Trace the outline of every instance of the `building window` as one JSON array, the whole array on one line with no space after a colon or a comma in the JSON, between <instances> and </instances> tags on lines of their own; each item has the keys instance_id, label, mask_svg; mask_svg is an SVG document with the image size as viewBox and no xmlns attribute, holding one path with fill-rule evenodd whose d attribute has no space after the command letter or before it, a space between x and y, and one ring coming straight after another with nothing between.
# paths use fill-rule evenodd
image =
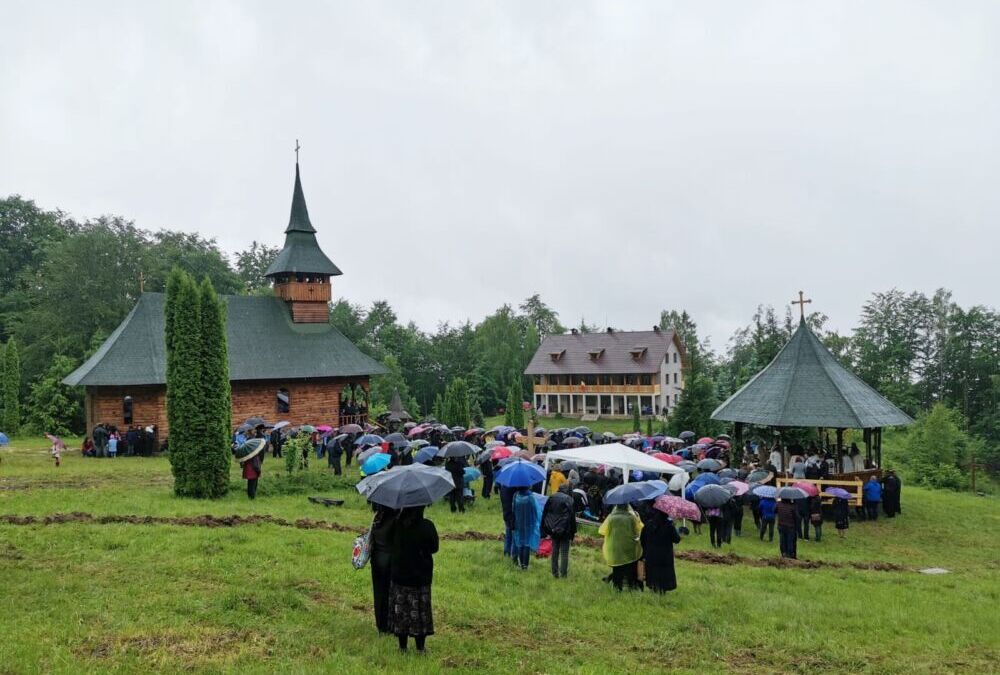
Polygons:
<instances>
[{"instance_id":1,"label":"building window","mask_svg":"<svg viewBox=\"0 0 1000 675\"><path fill-rule=\"evenodd\" d=\"M676 384L678 383L678 373L674 372L673 375L673 383Z\"/></svg>"},{"instance_id":2,"label":"building window","mask_svg":"<svg viewBox=\"0 0 1000 675\"><path fill-rule=\"evenodd\" d=\"M542 383L542 376L540 375L535 375L533 376L534 380L534 384L537 385L541 385Z\"/></svg>"},{"instance_id":3,"label":"building window","mask_svg":"<svg viewBox=\"0 0 1000 675\"><path fill-rule=\"evenodd\" d=\"M640 384L645 386L651 385L651 376L648 374L641 374L640 377Z\"/></svg>"},{"instance_id":4,"label":"building window","mask_svg":"<svg viewBox=\"0 0 1000 675\"><path fill-rule=\"evenodd\" d=\"M675 352L673 354L673 361L674 363L678 363L678 354L679 353Z\"/></svg>"},{"instance_id":5,"label":"building window","mask_svg":"<svg viewBox=\"0 0 1000 675\"><path fill-rule=\"evenodd\" d=\"M133 398L130 396L125 396L123 400L123 421L125 425L133 425Z\"/></svg>"},{"instance_id":6,"label":"building window","mask_svg":"<svg viewBox=\"0 0 1000 675\"><path fill-rule=\"evenodd\" d=\"M674 405L677 405L679 400L679 394L674 394Z\"/></svg>"},{"instance_id":7,"label":"building window","mask_svg":"<svg viewBox=\"0 0 1000 675\"><path fill-rule=\"evenodd\" d=\"M276 409L278 414L286 414L290 412L290 391L286 388L281 388L277 390L276 403Z\"/></svg>"}]
</instances>

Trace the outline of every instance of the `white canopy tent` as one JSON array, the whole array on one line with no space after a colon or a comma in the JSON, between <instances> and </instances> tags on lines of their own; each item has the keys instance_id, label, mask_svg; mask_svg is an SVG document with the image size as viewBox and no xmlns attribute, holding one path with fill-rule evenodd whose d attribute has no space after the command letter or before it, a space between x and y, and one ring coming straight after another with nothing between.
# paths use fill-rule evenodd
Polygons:
<instances>
[{"instance_id":1,"label":"white canopy tent","mask_svg":"<svg viewBox=\"0 0 1000 675\"><path fill-rule=\"evenodd\" d=\"M623 471L623 482L629 482L630 472L634 470L649 472L655 472L674 475L686 472L678 467L619 443L607 444L553 451L548 452L545 457L545 468L548 473L550 463L554 460L571 461L580 465L593 466L604 465L619 468Z\"/></svg>"}]
</instances>

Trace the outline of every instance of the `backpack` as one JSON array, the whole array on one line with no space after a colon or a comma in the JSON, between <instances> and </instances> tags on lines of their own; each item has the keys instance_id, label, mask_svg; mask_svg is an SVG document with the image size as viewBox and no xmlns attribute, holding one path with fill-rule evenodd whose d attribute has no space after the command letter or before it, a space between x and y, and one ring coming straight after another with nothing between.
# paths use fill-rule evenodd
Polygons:
<instances>
[{"instance_id":1,"label":"backpack","mask_svg":"<svg viewBox=\"0 0 1000 675\"><path fill-rule=\"evenodd\" d=\"M363 533L357 537L354 541L352 553L352 566L356 569L363 569L371 557L371 536L372 528L374 524L374 519L372 525Z\"/></svg>"}]
</instances>

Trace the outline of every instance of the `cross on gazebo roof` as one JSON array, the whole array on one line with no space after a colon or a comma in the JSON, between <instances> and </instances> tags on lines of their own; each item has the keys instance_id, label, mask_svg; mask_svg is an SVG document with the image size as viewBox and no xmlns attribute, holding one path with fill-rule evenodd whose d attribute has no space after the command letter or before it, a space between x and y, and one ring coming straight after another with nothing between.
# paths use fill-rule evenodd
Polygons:
<instances>
[{"instance_id":1,"label":"cross on gazebo roof","mask_svg":"<svg viewBox=\"0 0 1000 675\"><path fill-rule=\"evenodd\" d=\"M812 302L812 299L804 299L804 292L800 290L798 293L799 295L799 301L792 301L791 304L800 306L800 318L804 321L804 305Z\"/></svg>"}]
</instances>

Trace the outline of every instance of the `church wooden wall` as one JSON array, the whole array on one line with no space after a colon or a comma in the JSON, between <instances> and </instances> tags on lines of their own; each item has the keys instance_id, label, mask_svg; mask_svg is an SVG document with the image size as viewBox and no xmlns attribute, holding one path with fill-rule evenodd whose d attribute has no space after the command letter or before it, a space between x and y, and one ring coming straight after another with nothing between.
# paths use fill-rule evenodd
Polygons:
<instances>
[{"instance_id":1,"label":"church wooden wall","mask_svg":"<svg viewBox=\"0 0 1000 675\"><path fill-rule=\"evenodd\" d=\"M338 421L339 397L342 391L350 392L349 382L357 383L360 397L360 389L368 389L368 378L349 379L341 378L323 378L325 379L282 381L241 381L232 383L233 419L234 426L252 415L263 416L269 423L287 419L293 426L307 423L336 425ZM133 424L139 426L157 425L160 440L167 438L169 433L166 415L165 386L146 386L128 387L92 387L87 390L85 407L87 418L87 434L101 421L121 428L125 427L123 412L123 400L126 395L133 397ZM279 388L288 389L290 396L290 413L278 415L277 410L277 393Z\"/></svg>"}]
</instances>

